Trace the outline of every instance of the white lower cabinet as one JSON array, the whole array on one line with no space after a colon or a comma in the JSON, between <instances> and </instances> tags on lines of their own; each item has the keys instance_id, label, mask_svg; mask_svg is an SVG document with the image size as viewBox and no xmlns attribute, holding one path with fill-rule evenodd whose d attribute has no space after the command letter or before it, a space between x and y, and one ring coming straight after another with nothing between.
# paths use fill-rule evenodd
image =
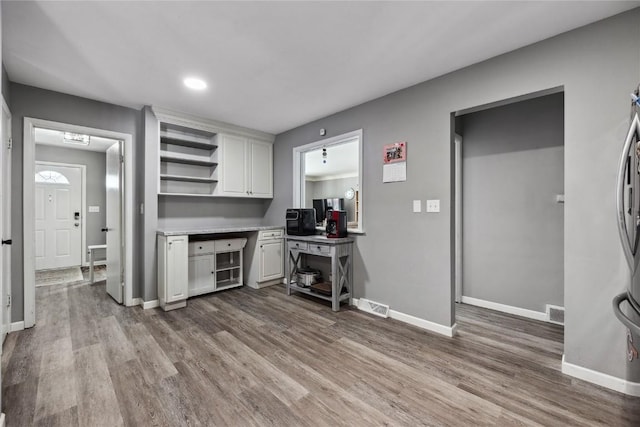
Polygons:
<instances>
[{"instance_id":1,"label":"white lower cabinet","mask_svg":"<svg viewBox=\"0 0 640 427\"><path fill-rule=\"evenodd\" d=\"M262 243L260 247L260 270L259 281L263 282L276 279L280 279L284 276L283 261L283 239L278 240L273 240Z\"/></svg>"},{"instance_id":2,"label":"white lower cabinet","mask_svg":"<svg viewBox=\"0 0 640 427\"><path fill-rule=\"evenodd\" d=\"M246 284L251 287L256 289L280 283L284 275L284 231L280 229L260 231L255 239L250 241L247 247L247 252L251 259Z\"/></svg>"},{"instance_id":3,"label":"white lower cabinet","mask_svg":"<svg viewBox=\"0 0 640 427\"><path fill-rule=\"evenodd\" d=\"M188 296L190 297L243 285L243 274L242 270L243 260L243 249L246 244L247 238L236 238L234 239L222 239L206 241L197 241L189 243L188 272Z\"/></svg>"},{"instance_id":4,"label":"white lower cabinet","mask_svg":"<svg viewBox=\"0 0 640 427\"><path fill-rule=\"evenodd\" d=\"M186 278L188 274L188 236L158 236L158 288L159 304L165 311L186 306L186 299L188 295L188 290Z\"/></svg>"},{"instance_id":5,"label":"white lower cabinet","mask_svg":"<svg viewBox=\"0 0 640 427\"><path fill-rule=\"evenodd\" d=\"M206 293L215 291L215 257L212 253L208 255L202 255L190 256L188 262L188 296L190 297L200 295Z\"/></svg>"}]
</instances>

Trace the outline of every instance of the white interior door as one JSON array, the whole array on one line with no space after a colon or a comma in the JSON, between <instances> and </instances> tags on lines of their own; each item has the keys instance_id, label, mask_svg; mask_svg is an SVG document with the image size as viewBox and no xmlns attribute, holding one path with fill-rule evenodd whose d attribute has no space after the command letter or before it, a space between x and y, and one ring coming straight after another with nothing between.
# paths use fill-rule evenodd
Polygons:
<instances>
[{"instance_id":1,"label":"white interior door","mask_svg":"<svg viewBox=\"0 0 640 427\"><path fill-rule=\"evenodd\" d=\"M122 152L122 142L117 142L110 147L106 152L106 229L107 281L106 285L108 294L116 301L121 304L123 301L123 287L124 281L122 255L124 252L123 242L125 241L123 235L124 230L122 226L123 210L124 204L122 200L123 193Z\"/></svg>"},{"instance_id":2,"label":"white interior door","mask_svg":"<svg viewBox=\"0 0 640 427\"><path fill-rule=\"evenodd\" d=\"M35 189L35 266L36 270L50 269L77 266L81 266L82 242L81 224L82 204L82 167L62 166L36 162Z\"/></svg>"},{"instance_id":3,"label":"white interior door","mask_svg":"<svg viewBox=\"0 0 640 427\"><path fill-rule=\"evenodd\" d=\"M2 240L0 247L0 320L1 322L0 353L1 355L1 346L9 329L10 323L11 269L11 154L11 116L5 104L2 109L1 133L2 133L0 152L0 176L2 180L2 185L0 185L0 236Z\"/></svg>"}]
</instances>

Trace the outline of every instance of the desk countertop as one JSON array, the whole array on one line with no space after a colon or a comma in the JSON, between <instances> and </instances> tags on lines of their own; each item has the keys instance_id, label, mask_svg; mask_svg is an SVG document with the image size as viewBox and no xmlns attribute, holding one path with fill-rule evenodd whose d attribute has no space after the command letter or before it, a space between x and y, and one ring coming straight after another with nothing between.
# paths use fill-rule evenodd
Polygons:
<instances>
[{"instance_id":1,"label":"desk countertop","mask_svg":"<svg viewBox=\"0 0 640 427\"><path fill-rule=\"evenodd\" d=\"M276 229L284 229L284 226L222 226L220 227L214 227L191 229L160 230L157 230L157 234L165 236L188 235L217 234L247 232Z\"/></svg>"}]
</instances>

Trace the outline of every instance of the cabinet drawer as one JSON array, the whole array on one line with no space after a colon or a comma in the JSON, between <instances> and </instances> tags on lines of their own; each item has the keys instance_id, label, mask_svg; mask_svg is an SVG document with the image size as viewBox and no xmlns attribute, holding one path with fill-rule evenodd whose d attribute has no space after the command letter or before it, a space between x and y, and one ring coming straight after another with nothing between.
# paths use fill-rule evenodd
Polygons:
<instances>
[{"instance_id":1,"label":"cabinet drawer","mask_svg":"<svg viewBox=\"0 0 640 427\"><path fill-rule=\"evenodd\" d=\"M246 243L247 239L241 238L239 239L225 239L215 240L215 252L219 252L234 251L243 249Z\"/></svg>"},{"instance_id":2,"label":"cabinet drawer","mask_svg":"<svg viewBox=\"0 0 640 427\"><path fill-rule=\"evenodd\" d=\"M283 230L264 230L259 232L258 240L262 240L273 239L283 238Z\"/></svg>"},{"instance_id":3,"label":"cabinet drawer","mask_svg":"<svg viewBox=\"0 0 640 427\"><path fill-rule=\"evenodd\" d=\"M188 248L188 256L194 256L206 254L211 254L215 252L215 248L214 241L196 241L194 242L190 242Z\"/></svg>"},{"instance_id":4,"label":"cabinet drawer","mask_svg":"<svg viewBox=\"0 0 640 427\"><path fill-rule=\"evenodd\" d=\"M331 254L331 246L329 245L310 243L308 248L308 252L320 255L327 255L327 256Z\"/></svg>"},{"instance_id":5,"label":"cabinet drawer","mask_svg":"<svg viewBox=\"0 0 640 427\"><path fill-rule=\"evenodd\" d=\"M288 243L288 247L291 251L291 249L296 250L305 250L305 252L308 248L308 244L307 242L289 241Z\"/></svg>"}]
</instances>

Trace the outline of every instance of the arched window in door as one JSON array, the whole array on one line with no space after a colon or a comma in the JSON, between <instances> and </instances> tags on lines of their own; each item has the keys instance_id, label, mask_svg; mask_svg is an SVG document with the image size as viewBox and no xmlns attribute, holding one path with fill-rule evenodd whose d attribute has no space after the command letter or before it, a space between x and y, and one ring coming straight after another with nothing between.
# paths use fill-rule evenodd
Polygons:
<instances>
[{"instance_id":1,"label":"arched window in door","mask_svg":"<svg viewBox=\"0 0 640 427\"><path fill-rule=\"evenodd\" d=\"M66 176L56 171L47 170L41 171L35 174L35 183L51 184L55 184L70 185L70 183Z\"/></svg>"}]
</instances>

